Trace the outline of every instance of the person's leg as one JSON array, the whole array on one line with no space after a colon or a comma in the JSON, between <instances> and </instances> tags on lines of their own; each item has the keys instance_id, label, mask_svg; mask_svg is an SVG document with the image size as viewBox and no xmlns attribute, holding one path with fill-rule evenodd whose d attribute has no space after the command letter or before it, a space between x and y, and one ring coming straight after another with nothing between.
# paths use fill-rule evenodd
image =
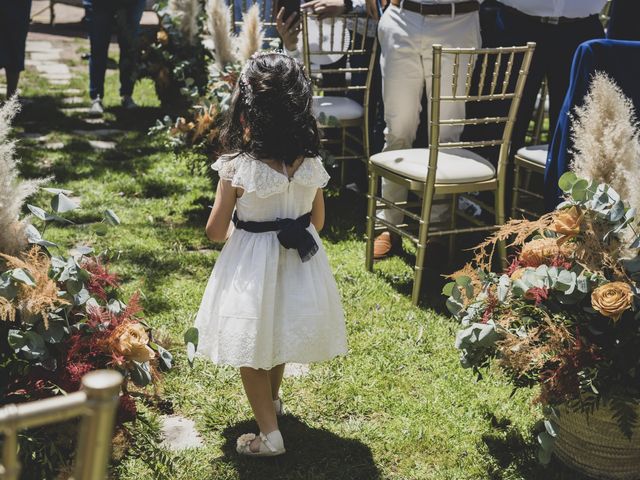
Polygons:
<instances>
[{"instance_id":1,"label":"person's leg","mask_svg":"<svg viewBox=\"0 0 640 480\"><path fill-rule=\"evenodd\" d=\"M597 15L595 15L578 21L556 26L556 34L553 42L554 48L550 49L548 62L549 66L547 73L549 93L549 126L550 136L554 132L560 110L569 85L571 68L574 54L579 45L585 41L604 37L604 30Z\"/></svg>"},{"instance_id":2,"label":"person's leg","mask_svg":"<svg viewBox=\"0 0 640 480\"><path fill-rule=\"evenodd\" d=\"M17 88L19 83L20 71L13 70L6 68L5 70L7 86L6 91L6 97L9 98L13 96L17 92Z\"/></svg>"},{"instance_id":3,"label":"person's leg","mask_svg":"<svg viewBox=\"0 0 640 480\"><path fill-rule=\"evenodd\" d=\"M285 368L285 364L281 364L274 367L269 371L269 375L271 388L272 400L278 400L280 388L282 381Z\"/></svg>"},{"instance_id":4,"label":"person's leg","mask_svg":"<svg viewBox=\"0 0 640 480\"><path fill-rule=\"evenodd\" d=\"M133 92L136 76L137 41L140 30L140 22L145 6L145 0L135 0L126 4L118 9L117 21L118 29L118 39L120 51L120 60L119 64L120 80L120 95L124 97L131 96Z\"/></svg>"},{"instance_id":5,"label":"person's leg","mask_svg":"<svg viewBox=\"0 0 640 480\"><path fill-rule=\"evenodd\" d=\"M422 30L423 16L417 13L402 11L397 7L389 6L380 20L378 31L381 49L380 61L382 80L382 92L385 111L385 145L382 151L388 151L411 148L419 122L420 108L420 100L424 87L424 76L420 54L420 34ZM401 185L382 179L382 197L394 202L406 200L408 193L406 188ZM378 216L393 224L400 224L403 217L402 213L386 208Z\"/></svg>"},{"instance_id":6,"label":"person's leg","mask_svg":"<svg viewBox=\"0 0 640 480\"><path fill-rule=\"evenodd\" d=\"M91 52L89 65L90 87L89 91L91 99L104 98L104 83L106 71L109 45L111 34L111 28L114 16L114 10L112 7L111 0L93 0L92 5L92 17L89 26L89 32Z\"/></svg>"},{"instance_id":7,"label":"person's leg","mask_svg":"<svg viewBox=\"0 0 640 480\"><path fill-rule=\"evenodd\" d=\"M273 402L269 371L244 367L240 368L241 376L244 388L261 433L267 435L272 432L278 430L278 426L276 414ZM259 450L260 439L257 436L251 446L251 450L255 452Z\"/></svg>"}]
</instances>

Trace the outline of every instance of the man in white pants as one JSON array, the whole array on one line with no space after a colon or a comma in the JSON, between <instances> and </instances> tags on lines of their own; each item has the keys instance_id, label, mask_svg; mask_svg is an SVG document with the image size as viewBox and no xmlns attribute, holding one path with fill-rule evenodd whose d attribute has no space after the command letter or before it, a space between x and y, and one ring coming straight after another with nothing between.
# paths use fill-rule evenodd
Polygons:
<instances>
[{"instance_id":1,"label":"man in white pants","mask_svg":"<svg viewBox=\"0 0 640 480\"><path fill-rule=\"evenodd\" d=\"M414 0L393 0L380 19L378 33L381 51L381 66L386 127L384 151L407 149L412 147L420 121L421 101L425 85L428 99L431 91L432 46L437 43L447 47L479 47L481 43L479 16L479 1L429 0L421 2ZM395 246L399 244L399 238L389 232L383 232L374 241L374 259L383 258L391 254ZM382 197L395 202L406 200L408 193L404 186L382 179ZM442 102L441 115L442 119L465 118L465 102ZM462 133L462 127L442 125L440 132L440 141L457 141ZM448 65L443 57L442 74L442 95L451 95L452 65ZM377 214L392 224L402 223L402 212L386 209ZM436 205L432 209L432 220L442 220L453 213L449 208ZM464 84L465 69L460 69L459 84Z\"/></svg>"}]
</instances>

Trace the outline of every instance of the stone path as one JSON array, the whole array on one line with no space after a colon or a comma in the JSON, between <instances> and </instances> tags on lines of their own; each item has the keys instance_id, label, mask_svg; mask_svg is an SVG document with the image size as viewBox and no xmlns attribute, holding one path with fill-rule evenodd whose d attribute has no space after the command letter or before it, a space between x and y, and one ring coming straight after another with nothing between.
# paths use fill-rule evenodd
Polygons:
<instances>
[{"instance_id":1,"label":"stone path","mask_svg":"<svg viewBox=\"0 0 640 480\"><path fill-rule=\"evenodd\" d=\"M179 451L192 448L198 448L203 446L203 441L200 435L196 429L194 421L190 419L177 415L163 416L161 422L161 428L163 439L162 446L173 451Z\"/></svg>"},{"instance_id":2,"label":"stone path","mask_svg":"<svg viewBox=\"0 0 640 480\"><path fill-rule=\"evenodd\" d=\"M67 85L71 79L71 72L69 68L65 63L61 63L61 56L62 48L55 48L51 42L38 40L27 40L26 47L26 58L25 62L27 66L32 66L36 68L48 82L54 85Z\"/></svg>"}]
</instances>

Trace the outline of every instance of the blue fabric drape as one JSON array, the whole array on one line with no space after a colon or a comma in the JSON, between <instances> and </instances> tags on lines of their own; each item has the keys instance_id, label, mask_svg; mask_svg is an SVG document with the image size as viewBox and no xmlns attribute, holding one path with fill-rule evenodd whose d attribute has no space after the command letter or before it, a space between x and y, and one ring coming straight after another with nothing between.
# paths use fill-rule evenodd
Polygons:
<instances>
[{"instance_id":1,"label":"blue fabric drape","mask_svg":"<svg viewBox=\"0 0 640 480\"><path fill-rule=\"evenodd\" d=\"M589 88L592 75L597 71L603 71L613 78L623 91L633 102L636 112L640 112L640 42L600 39L584 42L578 48L574 56L571 72L570 84L562 106L555 131L550 146L545 175L545 206L550 212L561 200L561 193L557 185L559 177L568 170L571 158L570 150L574 147L570 137L571 120L570 115L576 106L582 105Z\"/></svg>"}]
</instances>

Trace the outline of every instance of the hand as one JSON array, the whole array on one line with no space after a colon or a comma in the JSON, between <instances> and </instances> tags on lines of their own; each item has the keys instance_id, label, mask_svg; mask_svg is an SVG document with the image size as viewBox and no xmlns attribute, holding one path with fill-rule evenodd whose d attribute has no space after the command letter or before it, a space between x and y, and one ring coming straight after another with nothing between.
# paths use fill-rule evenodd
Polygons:
<instances>
[{"instance_id":1,"label":"hand","mask_svg":"<svg viewBox=\"0 0 640 480\"><path fill-rule=\"evenodd\" d=\"M295 12L290 15L285 21L284 19L285 9L283 6L279 11L276 18L276 28L283 41L285 49L292 51L298 49L298 37L300 30L300 24L299 15Z\"/></svg>"},{"instance_id":2,"label":"hand","mask_svg":"<svg viewBox=\"0 0 640 480\"><path fill-rule=\"evenodd\" d=\"M318 15L319 19L322 20L329 17L334 17L343 14L345 10L344 0L314 0L309 2L308 2L301 5L301 9L306 9Z\"/></svg>"}]
</instances>

